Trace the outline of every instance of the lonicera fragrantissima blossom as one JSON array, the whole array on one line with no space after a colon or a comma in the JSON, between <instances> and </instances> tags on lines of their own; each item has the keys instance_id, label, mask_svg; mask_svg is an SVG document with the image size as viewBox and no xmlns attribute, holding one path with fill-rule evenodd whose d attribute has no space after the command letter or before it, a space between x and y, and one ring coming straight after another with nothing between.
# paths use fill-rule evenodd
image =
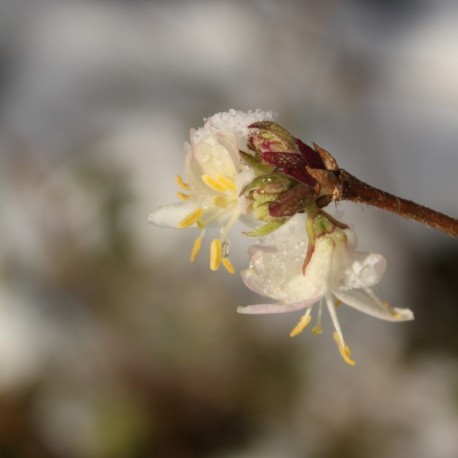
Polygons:
<instances>
[{"instance_id":1,"label":"lonicera fragrantissima blossom","mask_svg":"<svg viewBox=\"0 0 458 458\"><path fill-rule=\"evenodd\" d=\"M386 268L386 262L383 256L379 254L356 251L356 237L353 231L333 226L330 233L324 233L316 238L314 250L304 272L303 268L304 254L307 250L308 242L304 229L305 215L297 215L281 228L262 239L261 243L250 247L250 267L242 272L242 278L248 287L259 294L277 301L275 304L261 304L239 307L239 313L254 314L292 312L301 309L307 309L290 336L298 335L310 322L313 305L319 302L318 318L317 323L312 332L316 334L321 332L321 316L323 305L327 305L335 330L334 337L341 353L347 363L354 364L349 347L345 342L337 316L335 299L362 312L380 319L391 321L402 321L414 319L411 310L391 308L377 297L372 288L381 280Z\"/></svg>"},{"instance_id":2,"label":"lonicera fragrantissima blossom","mask_svg":"<svg viewBox=\"0 0 458 458\"><path fill-rule=\"evenodd\" d=\"M271 121L276 116L270 111L243 112L232 110L226 113L219 113L207 119L203 127L190 131L190 143L185 143L185 164L184 179L178 176L177 183L181 190L176 194L181 201L158 208L148 218L150 222L161 227L184 228L196 226L200 229L200 234L195 240L191 255L191 261L195 260L200 250L202 239L208 227L214 226L220 229L219 237L212 240L210 254L210 268L216 271L222 262L229 272L234 272L227 255L229 245L227 240L228 232L242 214L246 213L248 205L244 196L240 194L243 189L255 176L255 171L242 158L240 151L248 152L249 125L262 121Z\"/></svg>"}]
</instances>

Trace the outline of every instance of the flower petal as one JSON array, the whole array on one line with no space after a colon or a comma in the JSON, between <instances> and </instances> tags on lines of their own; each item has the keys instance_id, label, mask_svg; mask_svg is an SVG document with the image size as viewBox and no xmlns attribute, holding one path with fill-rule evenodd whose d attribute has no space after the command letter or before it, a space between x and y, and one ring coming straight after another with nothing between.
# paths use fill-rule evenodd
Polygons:
<instances>
[{"instance_id":1,"label":"flower petal","mask_svg":"<svg viewBox=\"0 0 458 458\"><path fill-rule=\"evenodd\" d=\"M305 308L309 305L305 302L298 302L300 303L288 304L258 304L245 306L241 306L237 308L237 312L243 314L261 314L284 313L293 312Z\"/></svg>"},{"instance_id":2,"label":"flower petal","mask_svg":"<svg viewBox=\"0 0 458 458\"><path fill-rule=\"evenodd\" d=\"M385 273L387 265L386 260L382 255L374 253L355 252L355 259L351 266L351 269L347 269L344 274L341 287L344 289L350 289L367 288L373 286L379 282Z\"/></svg>"},{"instance_id":3,"label":"flower petal","mask_svg":"<svg viewBox=\"0 0 458 458\"><path fill-rule=\"evenodd\" d=\"M196 209L195 202L191 201L183 201L179 202L162 206L153 211L148 217L148 222L156 226L167 228L177 228L179 222Z\"/></svg>"},{"instance_id":4,"label":"flower petal","mask_svg":"<svg viewBox=\"0 0 458 458\"><path fill-rule=\"evenodd\" d=\"M337 299L359 311L380 319L388 321L406 321L414 319L411 309L406 309L390 308L388 305L384 304L373 295L372 297L368 292L361 290L350 290L348 291L333 291L333 293Z\"/></svg>"}]
</instances>

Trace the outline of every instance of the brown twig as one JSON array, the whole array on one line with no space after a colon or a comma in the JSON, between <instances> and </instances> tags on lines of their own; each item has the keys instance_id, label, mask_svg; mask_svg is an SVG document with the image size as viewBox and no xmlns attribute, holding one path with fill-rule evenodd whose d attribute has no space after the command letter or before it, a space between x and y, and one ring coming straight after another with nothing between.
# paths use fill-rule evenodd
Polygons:
<instances>
[{"instance_id":1,"label":"brown twig","mask_svg":"<svg viewBox=\"0 0 458 458\"><path fill-rule=\"evenodd\" d=\"M391 212L427 225L434 228L445 232L454 237L458 237L458 220L454 218L408 200L396 196L373 187L361 181L343 169L339 169L335 172L337 181L334 187L334 191L333 200L346 200L371 205Z\"/></svg>"}]
</instances>

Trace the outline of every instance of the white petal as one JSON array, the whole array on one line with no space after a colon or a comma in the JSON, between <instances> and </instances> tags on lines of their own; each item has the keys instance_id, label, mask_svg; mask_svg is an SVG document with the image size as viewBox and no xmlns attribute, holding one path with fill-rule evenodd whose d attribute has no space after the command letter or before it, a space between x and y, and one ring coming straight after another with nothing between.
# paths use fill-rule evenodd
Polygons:
<instances>
[{"instance_id":1,"label":"white petal","mask_svg":"<svg viewBox=\"0 0 458 458\"><path fill-rule=\"evenodd\" d=\"M361 312L365 313L376 318L388 321L407 321L413 319L413 313L408 309L391 309L383 304L378 300L370 296L369 294L362 290L351 290L347 291L333 291L333 292L337 299Z\"/></svg>"},{"instance_id":2,"label":"white petal","mask_svg":"<svg viewBox=\"0 0 458 458\"><path fill-rule=\"evenodd\" d=\"M382 255L374 253L366 253L358 252L354 254L356 258L352 265L353 279L353 288L365 288L370 287L378 283L385 273L387 265L386 260Z\"/></svg>"},{"instance_id":3,"label":"white petal","mask_svg":"<svg viewBox=\"0 0 458 458\"><path fill-rule=\"evenodd\" d=\"M307 307L309 305L304 302L289 304L260 304L244 306L237 308L237 312L243 314L261 314L284 313L293 312Z\"/></svg>"},{"instance_id":4,"label":"white petal","mask_svg":"<svg viewBox=\"0 0 458 458\"><path fill-rule=\"evenodd\" d=\"M154 225L165 228L177 228L178 223L190 213L195 210L195 203L192 201L182 201L184 202L179 202L162 206L153 211L148 217L148 222Z\"/></svg>"},{"instance_id":5,"label":"white petal","mask_svg":"<svg viewBox=\"0 0 458 458\"><path fill-rule=\"evenodd\" d=\"M309 263L306 268L305 275L302 274L302 266L300 273L292 277L290 281L286 283L284 289L285 293L291 302L304 301L308 303L314 303L328 290L328 279L331 271L332 263L332 256L334 248L334 242L327 237L323 237L318 239L315 246L315 250Z\"/></svg>"},{"instance_id":6,"label":"white petal","mask_svg":"<svg viewBox=\"0 0 458 458\"><path fill-rule=\"evenodd\" d=\"M217 137L213 135L204 139L200 142L193 145L192 150L193 155L192 160L197 164L200 175L208 175L214 177L218 175L223 175L230 179L234 179L237 171L236 166L230 152L222 145L218 141ZM233 141L235 142L235 137L233 137Z\"/></svg>"},{"instance_id":7,"label":"white petal","mask_svg":"<svg viewBox=\"0 0 458 458\"><path fill-rule=\"evenodd\" d=\"M283 227L266 237L263 244L253 246L250 250L250 267L242 272L242 279L248 287L257 293L283 303L289 304L294 303L314 304L328 289L328 281L332 264L332 255L335 245L333 240L326 236L319 238L316 243L314 252L303 276L302 267L307 249L307 237L301 219L296 219L294 223L290 221Z\"/></svg>"}]
</instances>

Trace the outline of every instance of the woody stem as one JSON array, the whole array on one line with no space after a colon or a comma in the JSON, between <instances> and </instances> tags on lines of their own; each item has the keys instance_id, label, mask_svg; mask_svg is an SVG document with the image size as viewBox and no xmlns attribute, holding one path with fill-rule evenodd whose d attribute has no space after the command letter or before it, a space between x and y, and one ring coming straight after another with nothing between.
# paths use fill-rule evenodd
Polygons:
<instances>
[{"instance_id":1,"label":"woody stem","mask_svg":"<svg viewBox=\"0 0 458 458\"><path fill-rule=\"evenodd\" d=\"M458 220L454 218L408 200L396 196L373 187L361 181L343 169L339 169L336 173L337 182L335 186L335 200L349 200L355 202L371 205L416 221L447 233L454 237L458 237Z\"/></svg>"}]
</instances>

